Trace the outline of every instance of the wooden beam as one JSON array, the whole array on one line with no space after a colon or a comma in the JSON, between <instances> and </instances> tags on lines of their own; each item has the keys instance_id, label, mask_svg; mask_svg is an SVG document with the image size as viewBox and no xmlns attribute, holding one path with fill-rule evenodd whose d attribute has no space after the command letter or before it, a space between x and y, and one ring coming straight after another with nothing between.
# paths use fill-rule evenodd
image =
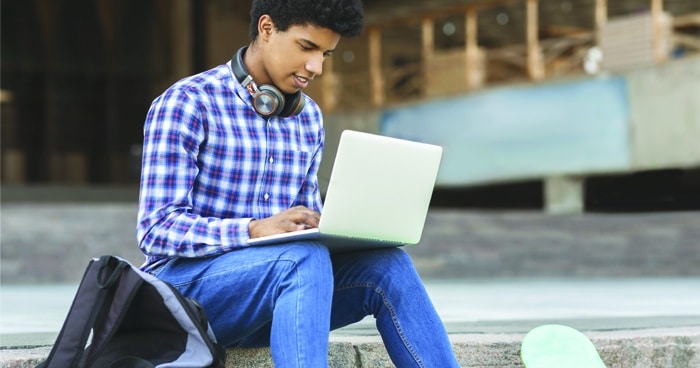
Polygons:
<instances>
[{"instance_id":1,"label":"wooden beam","mask_svg":"<svg viewBox=\"0 0 700 368\"><path fill-rule=\"evenodd\" d=\"M459 4L451 6L447 6L432 10L425 10L415 13L397 17L379 17L367 19L368 28L389 29L421 23L426 18L430 18L434 19L452 16L455 14L464 13L469 9L480 10L521 3L524 0L475 0L468 3L470 4Z\"/></svg>"},{"instance_id":2,"label":"wooden beam","mask_svg":"<svg viewBox=\"0 0 700 368\"><path fill-rule=\"evenodd\" d=\"M423 95L427 97L431 79L431 70L433 62L434 50L434 20L431 18L425 17L422 22L422 49L421 53L422 59Z\"/></svg>"},{"instance_id":3,"label":"wooden beam","mask_svg":"<svg viewBox=\"0 0 700 368\"><path fill-rule=\"evenodd\" d=\"M331 113L336 109L338 100L337 91L337 76L334 71L333 58L328 58L324 64L323 76L321 79L321 97L322 108L325 113Z\"/></svg>"},{"instance_id":4,"label":"wooden beam","mask_svg":"<svg viewBox=\"0 0 700 368\"><path fill-rule=\"evenodd\" d=\"M696 13L688 14L678 16L674 16L673 21L673 27L678 28L688 27L693 26L700 26L700 12Z\"/></svg>"},{"instance_id":5,"label":"wooden beam","mask_svg":"<svg viewBox=\"0 0 700 368\"><path fill-rule=\"evenodd\" d=\"M666 59L663 46L663 0L651 0L652 28L652 40L654 60L658 63L662 62Z\"/></svg>"},{"instance_id":6,"label":"wooden beam","mask_svg":"<svg viewBox=\"0 0 700 368\"><path fill-rule=\"evenodd\" d=\"M385 97L384 94L384 79L381 68L381 30L376 28L369 29L369 64L370 72L371 94L372 105L375 107L379 107L383 106Z\"/></svg>"},{"instance_id":7,"label":"wooden beam","mask_svg":"<svg viewBox=\"0 0 700 368\"><path fill-rule=\"evenodd\" d=\"M55 83L57 72L54 63L56 51L48 46L44 62L45 74L43 85L37 87L38 95L45 101L43 107L45 111L42 118L44 127L41 133L45 142L44 152L41 158L46 164L48 172L48 178L50 182L60 182L61 177L57 177L55 173L63 169L56 164L55 158L57 151L56 137L60 137L60 130L54 117L59 115L57 111L58 109L54 94L52 92L52 88ZM64 4L62 2L47 0L35 0L35 6L36 6L44 44L47 45L54 43L54 39L59 32L55 32L56 14L60 14L60 7Z\"/></svg>"},{"instance_id":8,"label":"wooden beam","mask_svg":"<svg viewBox=\"0 0 700 368\"><path fill-rule=\"evenodd\" d=\"M527 66L528 76L533 80L540 80L544 78L544 69L542 53L539 43L538 30L538 0L526 0L526 12L527 16L526 29L527 61Z\"/></svg>"},{"instance_id":9,"label":"wooden beam","mask_svg":"<svg viewBox=\"0 0 700 368\"><path fill-rule=\"evenodd\" d=\"M171 14L172 20L170 33L173 47L173 81L185 76L190 75L193 71L193 43L192 36L193 32L192 17L192 8L190 0L179 0L171 3Z\"/></svg>"},{"instance_id":10,"label":"wooden beam","mask_svg":"<svg viewBox=\"0 0 700 368\"><path fill-rule=\"evenodd\" d=\"M595 24L597 29L601 28L601 27L607 23L608 17L608 11L607 0L595 0L595 11L594 9L595 17Z\"/></svg>"},{"instance_id":11,"label":"wooden beam","mask_svg":"<svg viewBox=\"0 0 700 368\"><path fill-rule=\"evenodd\" d=\"M467 9L465 17L466 50L466 84L468 89L475 89L479 87L479 66L478 33L478 27L477 8L471 7Z\"/></svg>"},{"instance_id":12,"label":"wooden beam","mask_svg":"<svg viewBox=\"0 0 700 368\"><path fill-rule=\"evenodd\" d=\"M595 7L594 11L595 17L595 25L596 41L597 45L601 45L601 31L603 27L607 22L608 18L608 13L607 0L595 0Z\"/></svg>"},{"instance_id":13,"label":"wooden beam","mask_svg":"<svg viewBox=\"0 0 700 368\"><path fill-rule=\"evenodd\" d=\"M2 151L1 166L2 180L3 184L20 184L25 183L27 176L26 163L27 161L25 153L23 150L16 148L4 148Z\"/></svg>"},{"instance_id":14,"label":"wooden beam","mask_svg":"<svg viewBox=\"0 0 700 368\"><path fill-rule=\"evenodd\" d=\"M119 17L113 15L114 11L111 5L114 4L110 1L106 0L96 0L96 8L98 16L104 37L107 45L106 49L111 51L114 45L115 37L115 19L119 19ZM114 2L118 4L122 2Z\"/></svg>"},{"instance_id":15,"label":"wooden beam","mask_svg":"<svg viewBox=\"0 0 700 368\"><path fill-rule=\"evenodd\" d=\"M57 15L56 7L61 5L57 2L51 2L51 0L35 0L35 4L43 38L45 44L49 44L53 42L53 35L57 32L54 32L54 19L56 13Z\"/></svg>"},{"instance_id":16,"label":"wooden beam","mask_svg":"<svg viewBox=\"0 0 700 368\"><path fill-rule=\"evenodd\" d=\"M169 25L173 22L171 21L172 13L171 8L169 0L154 0L155 15L158 19L154 19L155 24L159 26L160 28L159 32L164 35L171 35L171 26Z\"/></svg>"}]
</instances>

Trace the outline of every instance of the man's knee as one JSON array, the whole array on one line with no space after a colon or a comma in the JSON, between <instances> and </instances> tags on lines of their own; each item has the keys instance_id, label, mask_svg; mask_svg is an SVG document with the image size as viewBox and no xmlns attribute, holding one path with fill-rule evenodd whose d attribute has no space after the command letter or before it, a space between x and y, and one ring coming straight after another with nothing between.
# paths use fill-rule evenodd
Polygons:
<instances>
[{"instance_id":1,"label":"man's knee","mask_svg":"<svg viewBox=\"0 0 700 368\"><path fill-rule=\"evenodd\" d=\"M405 268L413 269L413 263L410 257L406 252L399 248L387 248L377 251L376 260L381 266L390 269L407 269Z\"/></svg>"},{"instance_id":2,"label":"man's knee","mask_svg":"<svg viewBox=\"0 0 700 368\"><path fill-rule=\"evenodd\" d=\"M279 255L279 260L288 260L297 263L330 263L330 254L327 248L321 244L316 242L297 242L284 245L283 246L287 248Z\"/></svg>"},{"instance_id":3,"label":"man's knee","mask_svg":"<svg viewBox=\"0 0 700 368\"><path fill-rule=\"evenodd\" d=\"M332 286L332 268L330 254L326 247L316 242L301 242L285 245L287 248L279 257L279 261L287 261L291 263L295 273L304 278L310 277L314 280L307 280L313 282L326 282Z\"/></svg>"},{"instance_id":4,"label":"man's knee","mask_svg":"<svg viewBox=\"0 0 700 368\"><path fill-rule=\"evenodd\" d=\"M409 254L399 248L389 248L377 251L373 256L372 266L373 272L376 276L378 281L380 280L385 287L389 285L400 288L404 286L411 288L414 283L422 282L416 270Z\"/></svg>"}]
</instances>

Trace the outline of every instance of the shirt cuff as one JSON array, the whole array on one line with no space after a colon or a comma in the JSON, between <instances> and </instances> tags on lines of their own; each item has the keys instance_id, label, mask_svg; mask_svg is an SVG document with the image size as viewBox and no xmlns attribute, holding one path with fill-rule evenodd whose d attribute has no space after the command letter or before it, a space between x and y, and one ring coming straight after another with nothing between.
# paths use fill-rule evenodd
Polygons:
<instances>
[{"instance_id":1,"label":"shirt cuff","mask_svg":"<svg viewBox=\"0 0 700 368\"><path fill-rule=\"evenodd\" d=\"M237 219L228 219L224 220L224 224L221 235L222 237L221 242L223 246L227 248L227 250L239 248L248 246L248 240L250 239L249 230L249 225L253 218L239 218Z\"/></svg>"}]
</instances>

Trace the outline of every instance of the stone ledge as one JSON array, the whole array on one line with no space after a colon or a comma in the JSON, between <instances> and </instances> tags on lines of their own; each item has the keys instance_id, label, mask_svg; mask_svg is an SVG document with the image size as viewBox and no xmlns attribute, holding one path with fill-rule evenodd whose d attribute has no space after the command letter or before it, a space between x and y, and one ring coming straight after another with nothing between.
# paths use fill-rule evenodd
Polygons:
<instances>
[{"instance_id":1,"label":"stone ledge","mask_svg":"<svg viewBox=\"0 0 700 368\"><path fill-rule=\"evenodd\" d=\"M683 328L586 332L598 349L607 366L618 368L689 368L700 367L700 327L687 327ZM520 344L525 334L458 334L450 336L454 350L462 367L501 367L506 368L523 367L519 356ZM379 336L331 336L329 352L329 368L393 367ZM23 349L0 349L0 368L17 368L34 367L48 356L51 347L38 347ZM273 367L268 348L227 350L227 368L264 368Z\"/></svg>"}]
</instances>

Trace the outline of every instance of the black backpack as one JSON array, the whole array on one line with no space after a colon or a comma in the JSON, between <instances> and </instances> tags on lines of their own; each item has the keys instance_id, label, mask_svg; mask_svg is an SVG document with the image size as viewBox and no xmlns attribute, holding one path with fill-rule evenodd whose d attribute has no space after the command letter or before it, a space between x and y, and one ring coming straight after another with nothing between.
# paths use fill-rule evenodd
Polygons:
<instances>
[{"instance_id":1,"label":"black backpack","mask_svg":"<svg viewBox=\"0 0 700 368\"><path fill-rule=\"evenodd\" d=\"M176 367L205 368L225 368L225 357L223 349L217 344L204 312L196 301L184 297L168 283L138 269L125 260L115 256L103 256L91 260L89 263L62 328L48 358L36 368L158 368ZM87 346L90 334L91 340Z\"/></svg>"}]
</instances>

